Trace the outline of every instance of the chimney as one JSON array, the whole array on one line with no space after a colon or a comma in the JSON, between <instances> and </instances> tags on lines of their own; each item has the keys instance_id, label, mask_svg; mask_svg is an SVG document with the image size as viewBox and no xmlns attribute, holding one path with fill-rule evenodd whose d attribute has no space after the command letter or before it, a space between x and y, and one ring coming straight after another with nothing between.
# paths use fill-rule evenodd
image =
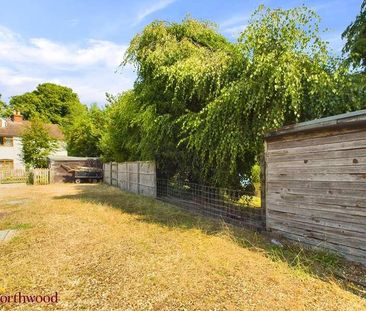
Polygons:
<instances>
[{"instance_id":1,"label":"chimney","mask_svg":"<svg viewBox=\"0 0 366 311\"><path fill-rule=\"evenodd\" d=\"M23 117L19 111L14 111L12 117L11 115L11 120L14 122L21 122L23 121Z\"/></svg>"}]
</instances>

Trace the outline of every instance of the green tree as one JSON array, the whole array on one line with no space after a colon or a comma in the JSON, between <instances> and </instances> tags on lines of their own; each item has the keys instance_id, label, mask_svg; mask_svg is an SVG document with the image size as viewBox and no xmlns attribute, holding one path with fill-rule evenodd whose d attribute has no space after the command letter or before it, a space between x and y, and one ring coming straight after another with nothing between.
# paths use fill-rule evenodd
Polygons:
<instances>
[{"instance_id":1,"label":"green tree","mask_svg":"<svg viewBox=\"0 0 366 311\"><path fill-rule=\"evenodd\" d=\"M70 117L83 111L85 108L80 102L77 94L73 92L73 90L67 87L58 85L51 83L44 83L37 86L36 90L20 95L11 97L9 105L13 110L20 111L26 119L40 118L46 122L63 125L68 123Z\"/></svg>"},{"instance_id":2,"label":"green tree","mask_svg":"<svg viewBox=\"0 0 366 311\"><path fill-rule=\"evenodd\" d=\"M73 117L66 129L66 133L67 147L69 155L74 156L86 156L95 157L101 155L100 142L105 122L104 111L99 108L96 104L94 104L84 112Z\"/></svg>"},{"instance_id":3,"label":"green tree","mask_svg":"<svg viewBox=\"0 0 366 311\"><path fill-rule=\"evenodd\" d=\"M342 34L342 38L346 40L346 43L343 49L343 53L348 54L348 62L356 68L361 68L365 73L366 67L366 0L364 0L361 5L361 9L359 15L356 17L355 21L350 24Z\"/></svg>"},{"instance_id":4,"label":"green tree","mask_svg":"<svg viewBox=\"0 0 366 311\"><path fill-rule=\"evenodd\" d=\"M0 93L0 117L5 117L5 118L10 116L11 114L11 110L9 106L1 99L2 95Z\"/></svg>"},{"instance_id":5,"label":"green tree","mask_svg":"<svg viewBox=\"0 0 366 311\"><path fill-rule=\"evenodd\" d=\"M214 25L188 18L181 23L153 22L133 39L122 64L131 63L137 68L137 79L133 90L113 99L107 110L108 119L107 130L102 139L102 150L109 159L123 160L156 159L161 172L167 177L187 178L193 181L231 187L240 186L243 180L251 177L251 169L263 148L263 138L266 132L284 125L365 107L365 91L359 79L350 74L347 66L329 55L326 44L320 37L319 18L313 11L303 7L287 10L270 10L261 6L254 14L249 25L242 33L237 43L232 43L218 33Z\"/></svg>"},{"instance_id":6,"label":"green tree","mask_svg":"<svg viewBox=\"0 0 366 311\"><path fill-rule=\"evenodd\" d=\"M59 147L57 140L50 136L49 132L43 122L39 119L36 118L31 121L30 125L24 132L22 138L22 158L27 167L38 168L45 168L48 166L47 159L48 156Z\"/></svg>"},{"instance_id":7,"label":"green tree","mask_svg":"<svg viewBox=\"0 0 366 311\"><path fill-rule=\"evenodd\" d=\"M311 10L303 7L287 10L273 10L260 7L254 14L250 23L240 36L238 43L245 65L239 78L222 88L220 96L197 113L188 114L184 119L184 139L188 141L188 146L199 153L204 173L209 173L212 167L221 169L215 172L213 180L220 183L225 183L235 179L237 175L250 177L250 169L263 148L263 136L269 131L287 124L303 121L360 108L362 101L357 97L362 94L357 85L353 87L346 68L328 54L326 43L321 38L319 32L319 17ZM340 86L344 83L348 85L347 89ZM353 99L347 102L345 98Z\"/></svg>"},{"instance_id":8,"label":"green tree","mask_svg":"<svg viewBox=\"0 0 366 311\"><path fill-rule=\"evenodd\" d=\"M146 27L143 32L134 38L126 54L124 64L131 63L136 66L138 76L133 93L126 96L116 107L127 110L127 114L119 113L121 120L117 125L122 127L130 133L135 134L123 137L128 140L132 137L131 141L125 143L124 156L143 159L156 159L161 173L172 176L176 173L199 182L202 176L198 156L193 150L189 151L185 143L181 141L182 125L178 122L179 118L191 112L198 112L219 95L222 88L227 84L237 79L244 66L239 49L222 35L218 34L214 25L208 22L200 22L187 17L182 23L154 22ZM126 120L130 115L134 118ZM123 121L128 123L122 126Z\"/></svg>"},{"instance_id":9,"label":"green tree","mask_svg":"<svg viewBox=\"0 0 366 311\"><path fill-rule=\"evenodd\" d=\"M102 134L100 147L101 146L104 161L114 161L142 160L141 153L138 151L142 128L137 122L138 114L138 106L135 101L135 95L133 91L128 91L116 97L109 96L109 104L105 112L106 123L104 132Z\"/></svg>"}]
</instances>

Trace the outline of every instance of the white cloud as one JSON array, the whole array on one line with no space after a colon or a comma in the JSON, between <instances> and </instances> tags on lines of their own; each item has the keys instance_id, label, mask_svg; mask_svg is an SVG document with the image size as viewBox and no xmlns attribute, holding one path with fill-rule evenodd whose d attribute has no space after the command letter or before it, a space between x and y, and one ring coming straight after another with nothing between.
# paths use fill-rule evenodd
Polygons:
<instances>
[{"instance_id":1,"label":"white cloud","mask_svg":"<svg viewBox=\"0 0 366 311\"><path fill-rule=\"evenodd\" d=\"M64 44L43 38L33 38L26 40L19 35L4 27L0 26L0 93L7 97L29 91L35 88L37 84L48 81L55 82L71 87L78 93L82 101L89 103L96 101L103 104L105 97L105 92L116 93L132 87L134 75L130 67L123 70L123 75L114 73L121 61L127 46L108 41L90 39L82 46L78 44Z\"/></svg>"},{"instance_id":2,"label":"white cloud","mask_svg":"<svg viewBox=\"0 0 366 311\"><path fill-rule=\"evenodd\" d=\"M247 25L250 18L250 14L244 14L242 15L236 15L232 16L225 20L219 23L220 30L225 34L228 35L233 38L237 38L242 31L244 30Z\"/></svg>"},{"instance_id":3,"label":"white cloud","mask_svg":"<svg viewBox=\"0 0 366 311\"><path fill-rule=\"evenodd\" d=\"M39 63L46 64L55 68L75 68L89 66L100 64L109 67L116 67L120 63L127 46L114 43L109 41L93 40L88 40L86 47L82 47L75 45L67 45L49 40L44 38L32 38L27 41L22 40L18 35L3 27L0 27L0 61L17 61L27 63Z\"/></svg>"},{"instance_id":4,"label":"white cloud","mask_svg":"<svg viewBox=\"0 0 366 311\"><path fill-rule=\"evenodd\" d=\"M158 1L151 3L143 8L140 12L138 12L135 23L134 22L135 26L137 24L145 18L150 15L156 12L165 8L177 0L161 0L159 1Z\"/></svg>"},{"instance_id":5,"label":"white cloud","mask_svg":"<svg viewBox=\"0 0 366 311\"><path fill-rule=\"evenodd\" d=\"M41 82L43 80L41 79L33 76L29 76L8 68L4 67L0 67L0 85L3 86L9 90L10 89L15 90L19 87L26 86L30 86Z\"/></svg>"},{"instance_id":6,"label":"white cloud","mask_svg":"<svg viewBox=\"0 0 366 311\"><path fill-rule=\"evenodd\" d=\"M132 74L121 74L112 72L112 73L104 71L102 68L98 70L94 70L93 75L91 75L87 72L79 76L72 77L68 76L63 76L51 79L50 82L67 86L73 88L80 96L82 102L89 103L97 102L97 103L101 104L105 103L105 93L107 92L112 94L116 94L131 88L133 84L134 78Z\"/></svg>"},{"instance_id":7,"label":"white cloud","mask_svg":"<svg viewBox=\"0 0 366 311\"><path fill-rule=\"evenodd\" d=\"M224 28L235 25L240 24L246 22L250 19L250 15L246 14L242 15L236 15L232 16L229 18L225 20L220 23L219 22L220 27Z\"/></svg>"},{"instance_id":8,"label":"white cloud","mask_svg":"<svg viewBox=\"0 0 366 311\"><path fill-rule=\"evenodd\" d=\"M241 25L230 27L228 27L222 30L223 33L233 38L237 39L239 36L247 26L247 24L243 24Z\"/></svg>"}]
</instances>

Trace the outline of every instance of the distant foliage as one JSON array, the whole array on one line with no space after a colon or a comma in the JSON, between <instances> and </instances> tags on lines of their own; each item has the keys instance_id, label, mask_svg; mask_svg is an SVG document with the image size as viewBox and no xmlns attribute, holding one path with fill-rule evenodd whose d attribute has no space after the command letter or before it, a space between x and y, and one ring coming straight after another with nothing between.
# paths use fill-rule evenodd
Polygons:
<instances>
[{"instance_id":1,"label":"distant foliage","mask_svg":"<svg viewBox=\"0 0 366 311\"><path fill-rule=\"evenodd\" d=\"M101 146L103 153L103 157L105 161L111 161L113 160L121 162L129 160L143 160L141 153L137 151L139 146L142 128L137 119L137 114L138 106L136 105L133 91L128 91L115 98L109 97L110 104L105 111L106 127L101 140Z\"/></svg>"},{"instance_id":2,"label":"distant foliage","mask_svg":"<svg viewBox=\"0 0 366 311\"><path fill-rule=\"evenodd\" d=\"M100 156L101 152L100 147L100 142L105 121L104 118L104 111L95 105L88 107L80 102L77 94L71 88L50 83L45 83L37 86L36 90L20 95L12 97L7 109L20 111L25 118L29 120L43 120L41 122L59 124L66 137L68 153L72 156Z\"/></svg>"},{"instance_id":3,"label":"distant foliage","mask_svg":"<svg viewBox=\"0 0 366 311\"><path fill-rule=\"evenodd\" d=\"M260 176L261 172L261 169L259 164L257 163L255 163L252 168L251 171L251 179L253 183L259 183L261 180Z\"/></svg>"},{"instance_id":4,"label":"distant foliage","mask_svg":"<svg viewBox=\"0 0 366 311\"><path fill-rule=\"evenodd\" d=\"M356 18L346 29L342 35L342 38L346 40L346 43L343 49L344 53L348 54L348 61L356 68L360 68L364 73L366 69L366 0L364 0L361 5L361 9L359 14Z\"/></svg>"},{"instance_id":5,"label":"distant foliage","mask_svg":"<svg viewBox=\"0 0 366 311\"><path fill-rule=\"evenodd\" d=\"M0 93L0 117L5 118L9 117L11 114L11 110L9 106L1 99L2 95Z\"/></svg>"},{"instance_id":6,"label":"distant foliage","mask_svg":"<svg viewBox=\"0 0 366 311\"><path fill-rule=\"evenodd\" d=\"M67 147L69 156L96 157L101 155L100 142L105 123L104 111L94 104L81 113L72 117L65 131L66 135Z\"/></svg>"},{"instance_id":7,"label":"distant foliage","mask_svg":"<svg viewBox=\"0 0 366 311\"><path fill-rule=\"evenodd\" d=\"M35 118L39 118L46 122L63 125L68 123L70 116L77 114L83 111L84 107L80 102L77 94L73 92L73 90L67 87L58 85L51 83L44 83L37 86L36 90L24 94L11 97L9 105L12 110L20 111L25 118L29 120Z\"/></svg>"},{"instance_id":8,"label":"distant foliage","mask_svg":"<svg viewBox=\"0 0 366 311\"><path fill-rule=\"evenodd\" d=\"M135 65L138 76L133 90L112 99L107 111L108 119L106 132L102 138L102 148L104 156L109 159L124 160L155 159L163 176L185 178L191 181L231 187L239 186L251 176L251 169L262 150L264 134L283 125L363 108L366 102L363 77L353 75L345 64L328 53L327 44L320 38L319 17L313 11L305 7L286 10L279 9L271 10L261 6L253 15L250 23L240 36L237 43L232 43L218 33L214 25L188 18L181 23L153 22L132 40L123 63Z\"/></svg>"},{"instance_id":9,"label":"distant foliage","mask_svg":"<svg viewBox=\"0 0 366 311\"><path fill-rule=\"evenodd\" d=\"M59 147L57 140L51 137L47 129L40 119L33 119L30 125L24 132L22 138L22 158L27 167L36 168L47 168L48 164L47 159L48 156Z\"/></svg>"}]
</instances>

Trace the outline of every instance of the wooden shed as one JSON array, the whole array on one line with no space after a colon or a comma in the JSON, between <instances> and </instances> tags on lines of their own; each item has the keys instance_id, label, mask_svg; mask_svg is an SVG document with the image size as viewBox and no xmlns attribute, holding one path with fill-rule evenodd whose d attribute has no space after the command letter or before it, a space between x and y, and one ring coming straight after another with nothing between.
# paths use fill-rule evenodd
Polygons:
<instances>
[{"instance_id":1,"label":"wooden shed","mask_svg":"<svg viewBox=\"0 0 366 311\"><path fill-rule=\"evenodd\" d=\"M309 245L334 251L352 260L366 264L366 110L362 110L285 127L267 135L265 145L265 194L266 222L267 230L278 233L286 237Z\"/></svg>"},{"instance_id":2,"label":"wooden shed","mask_svg":"<svg viewBox=\"0 0 366 311\"><path fill-rule=\"evenodd\" d=\"M64 182L74 182L74 177L73 172L69 169L74 169L78 167L84 167L97 168L102 169L103 166L99 158L89 157L81 157L59 156L48 157L49 162L49 166L51 178L51 181L55 183Z\"/></svg>"}]
</instances>

